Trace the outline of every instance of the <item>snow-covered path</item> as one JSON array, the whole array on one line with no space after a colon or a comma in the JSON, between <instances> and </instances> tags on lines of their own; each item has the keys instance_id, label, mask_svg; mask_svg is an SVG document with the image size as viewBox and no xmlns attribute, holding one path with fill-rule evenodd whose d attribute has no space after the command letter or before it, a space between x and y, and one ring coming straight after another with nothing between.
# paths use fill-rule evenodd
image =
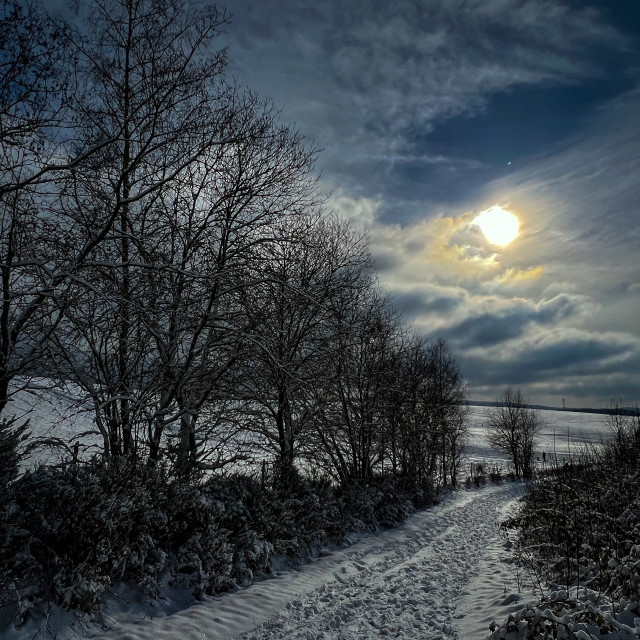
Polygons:
<instances>
[{"instance_id":1,"label":"snow-covered path","mask_svg":"<svg viewBox=\"0 0 640 640\"><path fill-rule=\"evenodd\" d=\"M497 525L501 511L523 491L521 484L506 483L477 490L461 491L449 496L442 504L414 515L399 528L364 538L346 549L334 552L312 563L234 593L215 598L170 615L126 621L119 616L109 621L111 629L98 635L111 640L209 640L235 638L239 640L278 639L359 639L380 637L429 640L447 638L468 639L458 629L463 617L473 618L478 606L469 592L481 567L486 570L487 558L498 539ZM493 590L501 595L503 587L501 575ZM487 627L476 630L481 638L488 634ZM492 575L483 576L482 583L491 585Z\"/></svg>"}]
</instances>

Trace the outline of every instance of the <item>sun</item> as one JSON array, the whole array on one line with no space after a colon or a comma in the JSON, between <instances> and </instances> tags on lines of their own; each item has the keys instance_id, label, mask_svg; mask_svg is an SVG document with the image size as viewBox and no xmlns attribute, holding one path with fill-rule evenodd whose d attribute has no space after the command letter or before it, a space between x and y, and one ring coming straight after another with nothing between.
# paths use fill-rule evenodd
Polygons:
<instances>
[{"instance_id":1,"label":"sun","mask_svg":"<svg viewBox=\"0 0 640 640\"><path fill-rule=\"evenodd\" d=\"M519 229L519 222L516 216L502 207L496 205L482 212L474 219L473 224L478 225L482 231L489 243L496 245L503 246L508 245L517 237Z\"/></svg>"}]
</instances>

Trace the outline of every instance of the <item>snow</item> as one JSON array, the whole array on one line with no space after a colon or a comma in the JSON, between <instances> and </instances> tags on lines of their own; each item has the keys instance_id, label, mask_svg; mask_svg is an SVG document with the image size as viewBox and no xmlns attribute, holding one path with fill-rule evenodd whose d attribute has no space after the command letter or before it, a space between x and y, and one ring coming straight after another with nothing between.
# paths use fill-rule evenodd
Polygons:
<instances>
[{"instance_id":1,"label":"snow","mask_svg":"<svg viewBox=\"0 0 640 640\"><path fill-rule=\"evenodd\" d=\"M0 629L0 635L8 640L37 636L45 627L59 640L78 640L94 637L116 640L191 640L220 639L252 640L285 638L293 640L386 638L484 640L489 634L492 621L503 622L507 615L536 600L514 565L510 541L500 536L499 523L517 508L517 499L525 491L522 482L506 482L481 488L453 490L437 505L412 515L401 527L373 534L354 536L347 547L324 550L311 564L285 569L247 588L194 603L184 594L167 592L165 599L150 605L124 589L114 593L96 619L77 618L54 608L42 619L29 621L24 627ZM557 457L576 455L583 443L596 443L607 434L603 416L555 411L541 411L545 424L540 451L553 452L554 436ZM31 418L32 429L40 435L59 438L71 446L76 433L93 429L88 414L69 422L64 397L54 394L34 406L32 397L23 392L16 396L13 407ZM488 407L470 407L471 440L467 451L468 461L488 463L506 461L503 455L490 449L484 429ZM95 444L95 436L82 440L87 446Z\"/></svg>"},{"instance_id":2,"label":"snow","mask_svg":"<svg viewBox=\"0 0 640 640\"><path fill-rule=\"evenodd\" d=\"M537 439L537 447L534 455L542 464L543 452L546 453L547 461L555 454L560 464L572 457L580 456L586 446L597 446L611 434L605 424L606 416L602 414L543 409L538 411L543 425ZM494 461L505 464L509 457L491 448L487 440L486 426L491 407L471 406L469 410L469 424L470 438L466 452L468 460L473 462Z\"/></svg>"},{"instance_id":3,"label":"snow","mask_svg":"<svg viewBox=\"0 0 640 640\"><path fill-rule=\"evenodd\" d=\"M31 389L24 389L15 393L5 410L7 416L15 415L19 422L29 421L29 430L33 437L40 440L41 446L27 459L26 466L31 467L41 463L53 464L63 459L69 459L75 442L80 441L80 455L86 457L98 453L101 440L93 420L93 412L78 401L79 393L77 389L65 389L53 387L45 380L30 381Z\"/></svg>"},{"instance_id":4,"label":"snow","mask_svg":"<svg viewBox=\"0 0 640 640\"><path fill-rule=\"evenodd\" d=\"M503 617L513 609L509 606L519 598L515 581L510 577L508 565L498 567L504 554L504 541L499 537L498 526L506 505L511 505L523 491L522 483L508 483L452 492L438 505L415 514L398 528L364 536L346 548L330 551L310 564L284 571L247 588L200 602L181 610L164 611L161 606L154 610L132 602L123 604L114 599L102 614L105 626L89 628L76 625L60 630L57 640L77 640L88 636L116 640L198 640L224 638L242 640L279 639L337 639L346 640L379 637L430 640L445 638L485 638L489 632L489 621ZM490 603L482 583L490 585L500 596ZM501 596L506 583L510 587L509 597ZM477 586L473 576L483 577Z\"/></svg>"},{"instance_id":5,"label":"snow","mask_svg":"<svg viewBox=\"0 0 640 640\"><path fill-rule=\"evenodd\" d=\"M495 535L488 543L479 564L477 575L471 579L465 595L458 609L458 613L461 617L458 626L459 637L464 640L485 640L492 622L501 623L509 614L513 614L527 604L534 604L538 599L534 594L534 590L529 581L529 576L521 572L515 563L511 541ZM499 523L517 512L517 499L513 498L504 502L496 515Z\"/></svg>"}]
</instances>

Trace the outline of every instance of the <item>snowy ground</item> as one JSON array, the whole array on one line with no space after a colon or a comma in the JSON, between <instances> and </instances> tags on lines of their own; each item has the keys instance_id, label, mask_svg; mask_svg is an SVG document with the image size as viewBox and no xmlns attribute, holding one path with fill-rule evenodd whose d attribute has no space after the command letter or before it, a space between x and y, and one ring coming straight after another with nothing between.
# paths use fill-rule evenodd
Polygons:
<instances>
[{"instance_id":1,"label":"snowy ground","mask_svg":"<svg viewBox=\"0 0 640 640\"><path fill-rule=\"evenodd\" d=\"M543 426L537 440L535 455L541 467L544 453L549 464L554 455L560 464L576 458L583 454L585 447L597 446L611 434L605 424L606 416L601 414L573 412L558 410L540 410L539 413ZM492 449L487 440L487 426L490 407L471 406L469 414L469 441L465 455L469 461L477 462L493 460L507 462L507 456Z\"/></svg>"},{"instance_id":2,"label":"snowy ground","mask_svg":"<svg viewBox=\"0 0 640 640\"><path fill-rule=\"evenodd\" d=\"M463 489L451 493L438 505L415 514L399 528L360 537L346 548L326 551L309 565L283 571L248 588L194 604L176 594L152 608L122 590L103 608L101 622L71 621L69 615L53 610L44 621L50 630L46 633L32 621L20 629L0 629L0 636L9 640L37 637L53 637L64 640L98 637L110 640L190 640L326 639L347 640L378 638L480 640L487 637L491 621L501 622L525 600L532 601L533 596L516 572L509 543L500 536L498 525L517 505L517 500L524 490L522 483L507 482L478 489ZM585 443L598 443L607 433L602 416L543 410L545 425L539 453L556 451L559 460L576 454ZM71 423L65 419L65 399L54 395L30 410L32 428L70 444L75 434L92 426L86 416ZM471 437L467 452L469 461L492 464L505 458L488 446L485 428L488 407L470 407ZM13 406L27 412L30 398L20 395Z\"/></svg>"},{"instance_id":3,"label":"snowy ground","mask_svg":"<svg viewBox=\"0 0 640 640\"><path fill-rule=\"evenodd\" d=\"M505 542L498 534L498 523L523 490L522 483L508 482L479 489L454 491L439 505L415 514L400 528L362 537L349 547L329 552L310 564L281 573L247 588L177 610L168 602L168 610L146 608L129 596L122 600L113 600L103 613L103 626L73 624L57 633L56 640L77 640L88 636L116 640L186 640L331 639L350 640L382 637L425 640L451 638L468 640L486 638L491 620L502 620L522 597ZM13 640L27 635L7 635ZM52 631L58 625L51 620Z\"/></svg>"}]
</instances>

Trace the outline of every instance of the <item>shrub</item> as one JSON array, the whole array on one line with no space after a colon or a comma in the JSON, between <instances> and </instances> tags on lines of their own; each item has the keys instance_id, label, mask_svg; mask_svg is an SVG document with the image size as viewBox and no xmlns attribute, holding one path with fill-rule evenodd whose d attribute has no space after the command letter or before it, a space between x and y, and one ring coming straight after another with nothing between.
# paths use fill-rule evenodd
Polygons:
<instances>
[{"instance_id":1,"label":"shrub","mask_svg":"<svg viewBox=\"0 0 640 640\"><path fill-rule=\"evenodd\" d=\"M12 485L10 508L3 513L1 554L5 575L32 594L33 590L42 597L51 598L64 606L88 610L94 606L106 586L114 580L135 577L139 582L146 572L156 574L165 567L159 554L156 533L165 530L167 522L162 503L163 492L158 490L162 480L158 474L124 462L107 466L94 462L83 466L43 467L27 473Z\"/></svg>"},{"instance_id":2,"label":"shrub","mask_svg":"<svg viewBox=\"0 0 640 640\"><path fill-rule=\"evenodd\" d=\"M579 625L588 622L587 612L611 623L611 611L626 611L626 615L640 615L640 473L640 439L631 431L626 434L620 434L599 453L586 456L577 464L568 464L545 473L528 486L521 512L507 525L519 527L518 551L522 562L531 567L540 585L551 585L550 592L558 593L557 584L565 596L555 608L557 616L567 616L567 629L579 629Z\"/></svg>"},{"instance_id":3,"label":"shrub","mask_svg":"<svg viewBox=\"0 0 640 640\"><path fill-rule=\"evenodd\" d=\"M337 489L328 479L306 479L292 469L286 478L278 474L260 479L239 475L188 481L171 477L160 465L153 468L122 458L106 463L100 460L37 468L9 484L5 501L0 507L0 604L9 604L19 623L34 604L49 599L63 606L89 611L97 605L106 587L117 581L131 582L147 596L158 597L163 581L188 587L197 598L252 582L256 574L270 572L274 554L286 555L299 563L328 542L341 542L348 531L373 530L380 526L396 526L419 505L434 502L434 484L428 480L418 486L406 479L376 478Z\"/></svg>"},{"instance_id":4,"label":"shrub","mask_svg":"<svg viewBox=\"0 0 640 640\"><path fill-rule=\"evenodd\" d=\"M425 482L418 486L408 479L387 477L380 478L374 477L367 481L355 481L341 490L340 496L344 506L344 510L351 518L351 528L355 530L374 530L380 525L388 527L396 526L407 518L416 508L414 501L421 505L433 503L434 491L432 482Z\"/></svg>"},{"instance_id":5,"label":"shrub","mask_svg":"<svg viewBox=\"0 0 640 640\"><path fill-rule=\"evenodd\" d=\"M0 505L5 495L5 491L9 483L17 477L21 461L25 455L24 444L29 436L28 430L28 421L19 425L16 418L12 418L6 419L0 419Z\"/></svg>"}]
</instances>

